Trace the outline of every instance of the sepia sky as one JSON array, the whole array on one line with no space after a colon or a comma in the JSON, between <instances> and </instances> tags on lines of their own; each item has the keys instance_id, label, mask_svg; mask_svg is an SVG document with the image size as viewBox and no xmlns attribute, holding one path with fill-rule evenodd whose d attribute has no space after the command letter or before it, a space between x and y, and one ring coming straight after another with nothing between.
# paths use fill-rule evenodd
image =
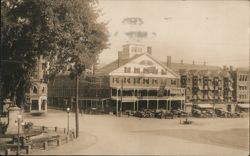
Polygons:
<instances>
[{"instance_id":1,"label":"sepia sky","mask_svg":"<svg viewBox=\"0 0 250 156\"><path fill-rule=\"evenodd\" d=\"M140 40L138 42L151 46L153 50L153 56L160 61L166 61L167 55L172 56L173 62L179 62L184 59L184 63L190 63L194 60L196 64L201 64L205 61L210 65L232 65L236 67L248 66L249 60L249 12L249 1L213 1L209 0L199 1L180 1L172 0L168 1L158 0L137 0L133 1L129 0L122 0L118 1L112 0L99 0L99 7L102 8L103 15L99 20L108 22L108 29L110 33L110 48L105 50L100 56L100 63L109 63L117 58L117 51L122 50L122 45L132 40L126 33L131 32L141 32ZM140 23L132 24L123 19L132 18L143 19Z\"/></svg>"}]
</instances>

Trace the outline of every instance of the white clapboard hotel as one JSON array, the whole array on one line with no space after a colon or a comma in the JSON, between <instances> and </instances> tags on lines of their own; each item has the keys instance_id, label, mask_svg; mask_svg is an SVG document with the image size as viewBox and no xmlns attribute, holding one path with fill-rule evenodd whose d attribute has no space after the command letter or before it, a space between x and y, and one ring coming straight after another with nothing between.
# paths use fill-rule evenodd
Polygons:
<instances>
[{"instance_id":1,"label":"white clapboard hotel","mask_svg":"<svg viewBox=\"0 0 250 156\"><path fill-rule=\"evenodd\" d=\"M169 68L152 57L152 48L139 44L127 44L123 46L123 50L118 52L118 59L105 66L101 68L96 71L96 76L105 77L109 79L110 95L110 106L111 110L115 112L129 110L156 109L181 109L185 110L185 92L184 88L180 88L180 76L175 72Z\"/></svg>"}]
</instances>

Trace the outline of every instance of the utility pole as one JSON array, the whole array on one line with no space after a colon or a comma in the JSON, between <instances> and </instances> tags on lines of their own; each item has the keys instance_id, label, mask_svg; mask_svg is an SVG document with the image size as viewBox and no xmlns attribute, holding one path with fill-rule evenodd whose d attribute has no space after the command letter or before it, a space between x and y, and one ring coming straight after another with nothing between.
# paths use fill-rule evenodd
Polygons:
<instances>
[{"instance_id":1,"label":"utility pole","mask_svg":"<svg viewBox=\"0 0 250 156\"><path fill-rule=\"evenodd\" d=\"M76 138L80 137L79 136L79 117L78 119L79 111L79 107L78 100L79 102L78 98L79 99L78 95L79 97L78 93L79 83L79 77L80 77L77 73L76 78L76 94L75 109L75 113L76 127Z\"/></svg>"},{"instance_id":2,"label":"utility pole","mask_svg":"<svg viewBox=\"0 0 250 156\"><path fill-rule=\"evenodd\" d=\"M121 100L120 111L120 115L122 115L122 106L123 92L123 85L124 79L122 79L121 86Z\"/></svg>"}]
</instances>

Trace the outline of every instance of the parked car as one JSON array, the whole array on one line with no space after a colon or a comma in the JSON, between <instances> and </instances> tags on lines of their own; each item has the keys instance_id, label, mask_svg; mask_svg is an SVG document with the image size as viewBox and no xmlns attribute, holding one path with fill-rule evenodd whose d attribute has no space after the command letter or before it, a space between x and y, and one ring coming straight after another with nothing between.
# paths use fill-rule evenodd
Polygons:
<instances>
[{"instance_id":1,"label":"parked car","mask_svg":"<svg viewBox=\"0 0 250 156\"><path fill-rule=\"evenodd\" d=\"M237 112L233 113L232 113L231 117L235 118L240 117L241 117L241 114Z\"/></svg>"},{"instance_id":2,"label":"parked car","mask_svg":"<svg viewBox=\"0 0 250 156\"><path fill-rule=\"evenodd\" d=\"M203 114L205 113L198 109L193 109L192 114L194 117L202 117L202 118L206 117L206 114Z\"/></svg>"},{"instance_id":3,"label":"parked car","mask_svg":"<svg viewBox=\"0 0 250 156\"><path fill-rule=\"evenodd\" d=\"M214 115L214 111L210 109L206 109L206 114L207 112L208 117L213 117Z\"/></svg>"},{"instance_id":4,"label":"parked car","mask_svg":"<svg viewBox=\"0 0 250 156\"><path fill-rule=\"evenodd\" d=\"M170 111L165 111L164 114L164 118L167 119L168 118L173 119L174 117L173 113Z\"/></svg>"},{"instance_id":5,"label":"parked car","mask_svg":"<svg viewBox=\"0 0 250 156\"><path fill-rule=\"evenodd\" d=\"M227 117L228 116L228 112L222 110L218 108L214 110L216 111L215 112L218 117Z\"/></svg>"},{"instance_id":6,"label":"parked car","mask_svg":"<svg viewBox=\"0 0 250 156\"><path fill-rule=\"evenodd\" d=\"M142 118L143 116L143 112L141 111L137 111L134 115L134 116Z\"/></svg>"},{"instance_id":7,"label":"parked car","mask_svg":"<svg viewBox=\"0 0 250 156\"><path fill-rule=\"evenodd\" d=\"M144 112L144 117L149 118L154 117L154 112L153 111L149 109L145 109Z\"/></svg>"}]
</instances>

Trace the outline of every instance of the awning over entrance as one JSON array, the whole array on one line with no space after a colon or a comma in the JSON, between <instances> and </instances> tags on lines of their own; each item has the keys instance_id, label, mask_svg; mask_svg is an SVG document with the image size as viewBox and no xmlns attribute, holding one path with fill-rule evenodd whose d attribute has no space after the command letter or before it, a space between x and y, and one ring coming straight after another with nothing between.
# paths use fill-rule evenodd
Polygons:
<instances>
[{"instance_id":1,"label":"awning over entrance","mask_svg":"<svg viewBox=\"0 0 250 156\"><path fill-rule=\"evenodd\" d=\"M197 106L200 108L212 108L214 107L210 104L198 104Z\"/></svg>"},{"instance_id":2,"label":"awning over entrance","mask_svg":"<svg viewBox=\"0 0 250 156\"><path fill-rule=\"evenodd\" d=\"M136 102L137 100L138 99L132 98L122 98L122 102Z\"/></svg>"},{"instance_id":3,"label":"awning over entrance","mask_svg":"<svg viewBox=\"0 0 250 156\"><path fill-rule=\"evenodd\" d=\"M250 104L238 104L237 106L241 108L250 108Z\"/></svg>"}]
</instances>

